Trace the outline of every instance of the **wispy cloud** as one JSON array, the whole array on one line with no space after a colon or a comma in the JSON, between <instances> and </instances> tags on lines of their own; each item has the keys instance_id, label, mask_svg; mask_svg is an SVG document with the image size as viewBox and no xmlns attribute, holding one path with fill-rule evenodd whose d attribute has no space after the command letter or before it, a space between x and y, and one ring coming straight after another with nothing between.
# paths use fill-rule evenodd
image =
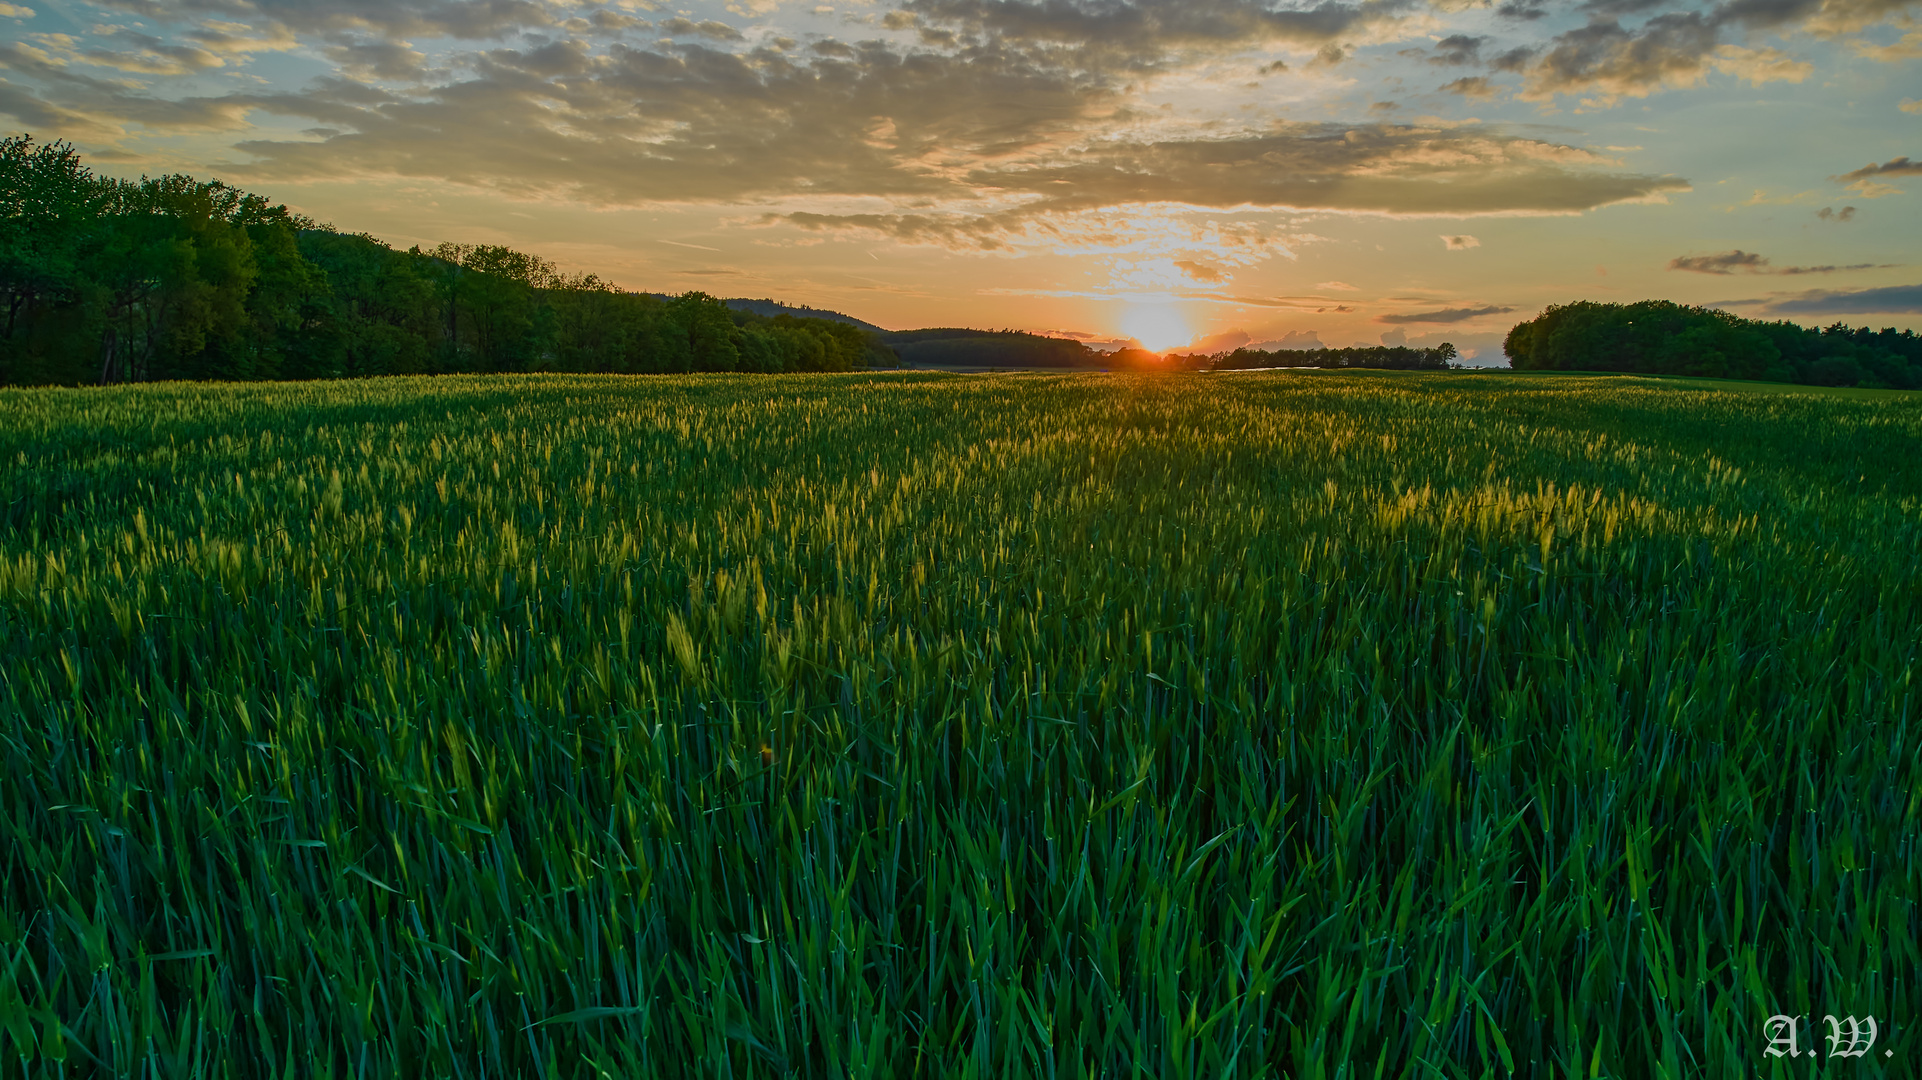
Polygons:
<instances>
[{"instance_id":1,"label":"wispy cloud","mask_svg":"<svg viewBox=\"0 0 1922 1080\"><path fill-rule=\"evenodd\" d=\"M1830 315L1922 313L1922 284L1846 290L1816 290L1755 300L1729 301L1720 306L1759 306L1764 314L1826 316Z\"/></svg>"},{"instance_id":2,"label":"wispy cloud","mask_svg":"<svg viewBox=\"0 0 1922 1080\"><path fill-rule=\"evenodd\" d=\"M1514 311L1512 306L1492 306L1450 308L1424 312L1380 315L1376 317L1375 322L1389 324L1451 324L1494 315L1508 314Z\"/></svg>"},{"instance_id":3,"label":"wispy cloud","mask_svg":"<svg viewBox=\"0 0 1922 1080\"><path fill-rule=\"evenodd\" d=\"M1881 182L1879 178L1916 176L1922 174L1922 162L1913 162L1905 155L1881 164L1874 163L1830 179L1841 182L1864 198L1875 198L1891 194L1899 194L1901 190Z\"/></svg>"},{"instance_id":4,"label":"wispy cloud","mask_svg":"<svg viewBox=\"0 0 1922 1080\"><path fill-rule=\"evenodd\" d=\"M1789 276L1875 269L1891 268L1893 264L1862 263L1842 265L1793 266L1773 267L1770 259L1759 254L1737 250L1707 255L1676 257L1667 264L1670 270L1727 276L1737 273ZM1853 213L1854 207L1845 208L1838 220L1847 220ZM1817 217L1835 217L1826 207Z\"/></svg>"}]
</instances>

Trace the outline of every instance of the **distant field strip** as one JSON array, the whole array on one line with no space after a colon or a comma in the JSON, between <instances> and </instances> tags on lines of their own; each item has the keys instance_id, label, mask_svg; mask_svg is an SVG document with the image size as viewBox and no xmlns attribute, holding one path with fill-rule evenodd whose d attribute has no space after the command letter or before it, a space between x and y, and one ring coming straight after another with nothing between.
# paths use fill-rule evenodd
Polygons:
<instances>
[{"instance_id":1,"label":"distant field strip","mask_svg":"<svg viewBox=\"0 0 1922 1080\"><path fill-rule=\"evenodd\" d=\"M1883 1031L1860 1075L1913 1076L1922 1055L1922 763L1917 651L1922 621L1922 401L1711 392L1608 378L1463 375L951 376L480 377L0 392L0 1072L77 1076L1484 1076L1789 1076L1763 1049L1768 1016L1875 1015Z\"/></svg>"}]
</instances>

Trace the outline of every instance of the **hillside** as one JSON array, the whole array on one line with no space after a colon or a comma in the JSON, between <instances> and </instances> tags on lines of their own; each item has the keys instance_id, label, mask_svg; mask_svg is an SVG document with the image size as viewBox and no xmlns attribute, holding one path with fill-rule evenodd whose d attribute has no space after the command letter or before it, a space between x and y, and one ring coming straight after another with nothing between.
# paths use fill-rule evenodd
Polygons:
<instances>
[{"instance_id":1,"label":"hillside","mask_svg":"<svg viewBox=\"0 0 1922 1080\"><path fill-rule=\"evenodd\" d=\"M907 365L1046 367L1074 368L1104 366L1109 358L1076 341L1011 330L994 331L959 328L930 328L886 334L883 339Z\"/></svg>"},{"instance_id":2,"label":"hillside","mask_svg":"<svg viewBox=\"0 0 1922 1080\"><path fill-rule=\"evenodd\" d=\"M765 299L734 298L723 301L728 308L770 318L785 314L798 318L816 319L844 323L872 333L885 335L891 333L876 325L843 313L804 306L792 306Z\"/></svg>"}]
</instances>

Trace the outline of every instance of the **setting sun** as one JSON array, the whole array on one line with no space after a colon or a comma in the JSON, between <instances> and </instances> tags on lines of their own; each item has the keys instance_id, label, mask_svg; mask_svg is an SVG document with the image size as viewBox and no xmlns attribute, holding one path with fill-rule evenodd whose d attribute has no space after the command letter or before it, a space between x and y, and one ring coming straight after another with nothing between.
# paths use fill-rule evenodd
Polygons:
<instances>
[{"instance_id":1,"label":"setting sun","mask_svg":"<svg viewBox=\"0 0 1922 1080\"><path fill-rule=\"evenodd\" d=\"M1192 339L1193 333L1185 318L1176 306L1166 303L1139 303L1130 305L1120 324L1122 333L1139 341L1144 349L1158 353L1186 344Z\"/></svg>"}]
</instances>

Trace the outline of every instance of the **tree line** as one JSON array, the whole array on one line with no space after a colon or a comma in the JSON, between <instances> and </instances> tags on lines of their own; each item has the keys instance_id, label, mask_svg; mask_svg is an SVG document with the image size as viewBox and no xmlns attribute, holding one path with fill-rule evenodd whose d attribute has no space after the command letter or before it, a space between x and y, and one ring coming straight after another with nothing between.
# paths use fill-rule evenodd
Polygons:
<instances>
[{"instance_id":1,"label":"tree line","mask_svg":"<svg viewBox=\"0 0 1922 1080\"><path fill-rule=\"evenodd\" d=\"M1448 371L1458 358L1458 351L1452 343L1445 342L1431 348L1400 346L1362 346L1269 352L1245 347L1208 358L1206 366L1219 370L1243 369L1282 366L1333 369L1361 369L1439 371Z\"/></svg>"},{"instance_id":2,"label":"tree line","mask_svg":"<svg viewBox=\"0 0 1922 1080\"><path fill-rule=\"evenodd\" d=\"M1822 329L1806 328L1791 322L1748 320L1723 310L1650 300L1628 305L1582 301L1547 308L1540 316L1512 328L1503 347L1516 369L1627 372L1773 381L1826 386L1922 388L1922 339L1910 330L1851 328L1839 322Z\"/></svg>"},{"instance_id":3,"label":"tree line","mask_svg":"<svg viewBox=\"0 0 1922 1080\"><path fill-rule=\"evenodd\" d=\"M564 274L542 258L500 246L451 244L399 251L369 236L344 234L227 184L174 174L132 181L94 176L70 145L23 136L0 139L0 298L6 309L0 340L0 383L68 385L174 379L293 379L452 372L755 372L846 371L897 363L888 347L863 329L842 322L740 311L700 292L670 298L623 291L591 274Z\"/></svg>"}]
</instances>

